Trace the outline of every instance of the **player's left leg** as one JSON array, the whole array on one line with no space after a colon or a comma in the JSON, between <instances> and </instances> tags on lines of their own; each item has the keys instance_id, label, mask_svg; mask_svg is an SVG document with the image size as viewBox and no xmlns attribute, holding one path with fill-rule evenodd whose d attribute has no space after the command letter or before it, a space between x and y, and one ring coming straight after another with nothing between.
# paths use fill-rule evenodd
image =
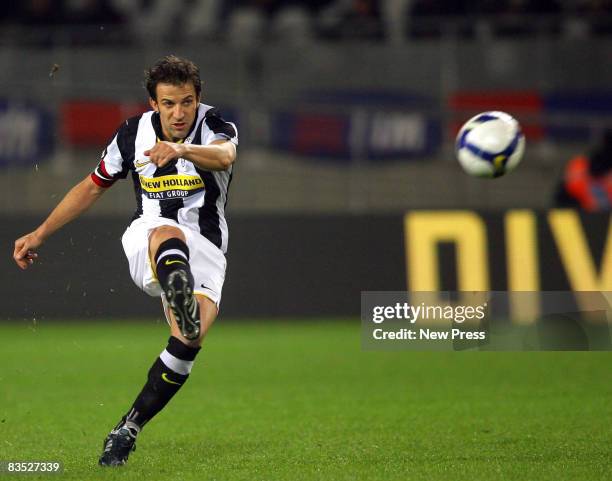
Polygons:
<instances>
[{"instance_id":1,"label":"player's left leg","mask_svg":"<svg viewBox=\"0 0 612 481\"><path fill-rule=\"evenodd\" d=\"M216 318L217 314L217 307L215 303L203 295L195 295L199 306L201 329L197 339L186 339L183 335L172 310L168 308L166 314L170 320L171 335L166 346L149 371L147 381L128 412L111 432L105 441L104 451L99 461L101 466L117 466L125 463L131 451L135 449L136 437L147 422L155 416L172 398L187 381L196 357L201 348L204 337Z\"/></svg>"}]
</instances>

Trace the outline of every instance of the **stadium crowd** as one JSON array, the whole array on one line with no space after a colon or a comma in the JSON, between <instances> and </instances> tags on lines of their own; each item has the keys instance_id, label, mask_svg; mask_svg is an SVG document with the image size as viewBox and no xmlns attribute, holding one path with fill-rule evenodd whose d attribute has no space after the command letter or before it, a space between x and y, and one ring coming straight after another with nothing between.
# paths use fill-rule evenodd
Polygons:
<instances>
[{"instance_id":1,"label":"stadium crowd","mask_svg":"<svg viewBox=\"0 0 612 481\"><path fill-rule=\"evenodd\" d=\"M74 43L82 43L119 40L123 42L156 36L163 40L180 41L186 37L224 38L247 44L255 39L291 39L304 40L316 38L331 40L345 39L402 40L452 34L467 35L529 35L542 33L579 36L612 33L612 0L452 0L296 0L23 0L13 9L4 9L0 15L6 33L29 27L39 34L33 36L44 44L53 43L50 37L40 34L42 28L61 30Z\"/></svg>"}]
</instances>

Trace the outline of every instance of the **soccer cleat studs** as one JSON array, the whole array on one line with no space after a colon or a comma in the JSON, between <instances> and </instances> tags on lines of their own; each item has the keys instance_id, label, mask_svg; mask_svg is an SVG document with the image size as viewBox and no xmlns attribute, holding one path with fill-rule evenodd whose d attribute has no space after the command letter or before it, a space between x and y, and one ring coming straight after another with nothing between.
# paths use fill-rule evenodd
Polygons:
<instances>
[{"instance_id":1,"label":"soccer cleat studs","mask_svg":"<svg viewBox=\"0 0 612 481\"><path fill-rule=\"evenodd\" d=\"M169 305L174 315L179 328L183 336L190 341L199 338L200 330L199 307L186 271L182 269L177 269L169 274L165 294Z\"/></svg>"},{"instance_id":2,"label":"soccer cleat studs","mask_svg":"<svg viewBox=\"0 0 612 481\"><path fill-rule=\"evenodd\" d=\"M113 430L106 438L103 444L103 452L99 459L98 464L101 466L111 467L124 465L127 461L130 453L136 449L136 445L135 444L136 438L127 427L123 427L117 430Z\"/></svg>"}]
</instances>

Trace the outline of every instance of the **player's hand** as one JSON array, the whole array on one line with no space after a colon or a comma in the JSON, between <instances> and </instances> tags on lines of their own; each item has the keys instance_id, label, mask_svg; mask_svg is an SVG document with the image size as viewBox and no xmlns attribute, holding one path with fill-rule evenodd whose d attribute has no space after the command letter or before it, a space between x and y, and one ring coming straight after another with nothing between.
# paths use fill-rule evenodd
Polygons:
<instances>
[{"instance_id":1,"label":"player's hand","mask_svg":"<svg viewBox=\"0 0 612 481\"><path fill-rule=\"evenodd\" d=\"M35 251L43 242L43 241L34 231L16 240L13 257L19 267L24 270L33 264L38 255Z\"/></svg>"},{"instance_id":2,"label":"player's hand","mask_svg":"<svg viewBox=\"0 0 612 481\"><path fill-rule=\"evenodd\" d=\"M144 155L149 157L151 162L158 167L162 167L171 161L180 158L183 154L185 149L184 145L165 141L161 141L156 143L154 147L144 152Z\"/></svg>"}]
</instances>

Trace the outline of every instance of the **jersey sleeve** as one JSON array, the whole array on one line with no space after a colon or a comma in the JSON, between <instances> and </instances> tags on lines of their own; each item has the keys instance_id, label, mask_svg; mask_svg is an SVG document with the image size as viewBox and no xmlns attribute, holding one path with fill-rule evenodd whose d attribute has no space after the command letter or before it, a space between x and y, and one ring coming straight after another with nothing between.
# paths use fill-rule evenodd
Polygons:
<instances>
[{"instance_id":1,"label":"jersey sleeve","mask_svg":"<svg viewBox=\"0 0 612 481\"><path fill-rule=\"evenodd\" d=\"M116 180L127 177L128 170L126 163L121 154L118 144L118 136L120 135L121 127L115 135L110 143L104 150L101 156L99 163L91 174L91 179L98 185L106 188L111 186Z\"/></svg>"},{"instance_id":2,"label":"jersey sleeve","mask_svg":"<svg viewBox=\"0 0 612 481\"><path fill-rule=\"evenodd\" d=\"M228 140L237 146L238 144L238 134L237 129L234 123L226 121L222 118L219 112L216 108L212 108L206 112L204 121L202 127L202 133L203 145L209 144L217 140Z\"/></svg>"}]
</instances>

